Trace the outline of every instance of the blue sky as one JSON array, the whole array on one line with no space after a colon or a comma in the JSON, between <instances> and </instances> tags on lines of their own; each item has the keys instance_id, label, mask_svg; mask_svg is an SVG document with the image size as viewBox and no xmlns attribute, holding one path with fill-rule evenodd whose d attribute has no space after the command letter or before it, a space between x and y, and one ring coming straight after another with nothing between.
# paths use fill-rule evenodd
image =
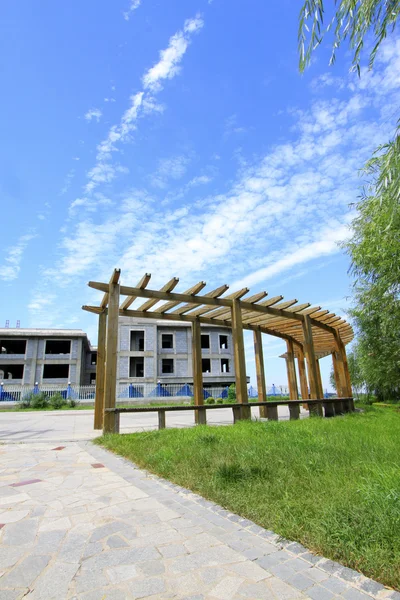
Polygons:
<instances>
[{"instance_id":1,"label":"blue sky","mask_svg":"<svg viewBox=\"0 0 400 600\"><path fill-rule=\"evenodd\" d=\"M352 202L357 200L361 183L357 173L377 145L387 140L393 131L400 93L400 39L391 38L382 48L373 72L363 71L361 79L349 71L351 57L343 48L334 67L329 67L330 44L321 46L304 76L298 73L297 22L300 3L229 0L89 0L64 3L5 0L0 28L3 92L1 96L0 183L2 218L0 245L1 319L27 327L69 327L85 329L95 342L97 325L95 316L82 312L81 304L98 303L100 295L86 287L87 280L108 280L113 267L121 267L124 284L135 284L145 272L152 272L152 287L161 286L174 275L180 276L181 291L204 279L211 288L227 282L233 291L245 285L254 293L261 290L312 303L345 316L350 291L349 264L337 244L347 236ZM277 357L286 349L278 340L264 336L268 384L286 384L285 363ZM246 337L248 371L254 384L254 361L251 336ZM328 386L329 360L323 360L323 382Z\"/></svg>"}]
</instances>

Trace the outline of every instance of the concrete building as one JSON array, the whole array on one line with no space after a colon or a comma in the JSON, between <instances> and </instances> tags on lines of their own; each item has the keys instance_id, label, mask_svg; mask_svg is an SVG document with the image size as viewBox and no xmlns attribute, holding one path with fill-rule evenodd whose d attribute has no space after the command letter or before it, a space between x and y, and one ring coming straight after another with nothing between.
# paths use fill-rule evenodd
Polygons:
<instances>
[{"instance_id":1,"label":"concrete building","mask_svg":"<svg viewBox=\"0 0 400 600\"><path fill-rule=\"evenodd\" d=\"M86 334L81 330L29 329L17 329L6 328L0 330L0 381L7 383L32 385L37 384L89 384L93 368L88 365L96 351L92 348Z\"/></svg>"},{"instance_id":2,"label":"concrete building","mask_svg":"<svg viewBox=\"0 0 400 600\"><path fill-rule=\"evenodd\" d=\"M31 329L0 329L0 382L31 385L40 384L57 384L90 385L95 383L96 379L97 348L91 345L86 333L81 330ZM120 317L119 326L118 384L151 384L166 383L183 384L192 382L192 339L190 323L157 321ZM227 386L235 381L232 338L230 329L203 325L201 330L203 378L204 387Z\"/></svg>"},{"instance_id":3,"label":"concrete building","mask_svg":"<svg viewBox=\"0 0 400 600\"><path fill-rule=\"evenodd\" d=\"M134 319L127 317L120 317L119 328L118 377L119 383L133 383L158 384L175 383L180 384L191 383L193 378L192 363L192 336L190 323L177 322L153 321L146 319ZM229 385L235 381L232 338L231 330L214 326L201 325L202 362L204 387L223 386Z\"/></svg>"}]
</instances>

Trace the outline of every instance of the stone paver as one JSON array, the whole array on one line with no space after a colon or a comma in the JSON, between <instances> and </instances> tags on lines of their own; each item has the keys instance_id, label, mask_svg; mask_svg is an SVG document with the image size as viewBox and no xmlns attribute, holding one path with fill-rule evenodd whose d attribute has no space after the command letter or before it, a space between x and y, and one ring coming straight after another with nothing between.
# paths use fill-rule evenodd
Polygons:
<instances>
[{"instance_id":1,"label":"stone paver","mask_svg":"<svg viewBox=\"0 0 400 600\"><path fill-rule=\"evenodd\" d=\"M125 600L141 598L187 600L330 600L395 599L396 593L336 563L313 555L300 545L281 540L274 534L184 489L146 473L125 460L87 442L63 441L64 446L55 451L53 442L0 445L0 550L0 600ZM14 484L32 480L36 482L19 487Z\"/></svg>"}]
</instances>

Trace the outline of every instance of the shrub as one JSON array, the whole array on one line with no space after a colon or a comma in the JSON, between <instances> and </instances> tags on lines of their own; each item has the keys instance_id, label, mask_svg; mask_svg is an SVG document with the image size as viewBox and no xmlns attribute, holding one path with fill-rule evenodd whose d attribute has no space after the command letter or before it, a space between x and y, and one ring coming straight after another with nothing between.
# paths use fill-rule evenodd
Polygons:
<instances>
[{"instance_id":1,"label":"shrub","mask_svg":"<svg viewBox=\"0 0 400 600\"><path fill-rule=\"evenodd\" d=\"M78 400L71 398L67 400L67 403L68 407L72 408L76 408L74 407L78 406L79 402Z\"/></svg>"},{"instance_id":2,"label":"shrub","mask_svg":"<svg viewBox=\"0 0 400 600\"><path fill-rule=\"evenodd\" d=\"M216 401L217 404L223 404L224 402L223 398L217 398Z\"/></svg>"},{"instance_id":3,"label":"shrub","mask_svg":"<svg viewBox=\"0 0 400 600\"><path fill-rule=\"evenodd\" d=\"M52 395L49 400L50 407L55 410L61 409L65 404L66 406L66 400L64 399L60 393L55 393L57 394Z\"/></svg>"},{"instance_id":4,"label":"shrub","mask_svg":"<svg viewBox=\"0 0 400 600\"><path fill-rule=\"evenodd\" d=\"M20 409L24 409L31 408L32 396L32 394L30 393L23 397L18 403L17 408Z\"/></svg>"},{"instance_id":5,"label":"shrub","mask_svg":"<svg viewBox=\"0 0 400 600\"><path fill-rule=\"evenodd\" d=\"M205 404L215 404L215 399L213 397L209 397L205 400Z\"/></svg>"},{"instance_id":6,"label":"shrub","mask_svg":"<svg viewBox=\"0 0 400 600\"><path fill-rule=\"evenodd\" d=\"M49 398L42 392L37 394L32 394L30 406L34 409L43 409L48 408L49 404Z\"/></svg>"},{"instance_id":7,"label":"shrub","mask_svg":"<svg viewBox=\"0 0 400 600\"><path fill-rule=\"evenodd\" d=\"M231 403L236 401L236 388L235 384L231 384L228 389L228 399Z\"/></svg>"}]
</instances>

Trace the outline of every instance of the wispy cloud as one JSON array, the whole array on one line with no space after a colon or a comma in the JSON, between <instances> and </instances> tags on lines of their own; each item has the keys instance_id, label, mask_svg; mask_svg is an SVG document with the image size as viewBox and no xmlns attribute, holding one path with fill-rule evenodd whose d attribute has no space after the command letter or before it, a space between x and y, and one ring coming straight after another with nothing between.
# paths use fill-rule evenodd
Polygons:
<instances>
[{"instance_id":1,"label":"wispy cloud","mask_svg":"<svg viewBox=\"0 0 400 600\"><path fill-rule=\"evenodd\" d=\"M213 179L211 176L207 175L201 175L195 177L188 182L187 187L188 188L194 187L200 185L205 185L211 183Z\"/></svg>"},{"instance_id":2,"label":"wispy cloud","mask_svg":"<svg viewBox=\"0 0 400 600\"><path fill-rule=\"evenodd\" d=\"M159 162L158 168L155 174L150 177L151 185L158 188L163 189L166 187L169 180L180 180L186 172L190 160L187 156L179 155L173 157L162 159Z\"/></svg>"},{"instance_id":3,"label":"wispy cloud","mask_svg":"<svg viewBox=\"0 0 400 600\"><path fill-rule=\"evenodd\" d=\"M390 63L384 63L377 74L364 89L347 87L328 101L317 98L305 109L291 111L293 126L282 141L256 157L247 157L224 187L220 179L213 190L207 168L201 169L198 176L189 178L189 183L183 183L179 178L187 175L188 166L177 161L174 180L180 193L173 202L163 203L170 192L172 197L175 189L167 192L152 185L150 194L146 189L138 188L114 195L112 212L106 204L94 215L83 212L82 207L95 209L98 191L92 192L90 198L77 199L75 209L79 218L64 235L59 250L62 256L51 274L51 283L69 287L74 280L82 282L84 276L107 278L113 266L122 267L124 282L133 283L143 272L153 272L155 286L164 283L173 275L180 275L183 287L200 278L207 278L209 285L233 281L232 288L246 286L264 288L271 280L290 276L314 267L318 258L331 257L340 252L337 242L345 237L350 216L348 205L357 198L359 183L357 171L376 146L386 139L390 126L385 117L386 106L395 104L400 88L393 77L384 103L375 82L383 79ZM111 132L117 136L104 151L104 164L112 164L108 156L119 150L124 127L136 126L138 115L149 97L155 99L155 95L143 90L132 98L130 111Z\"/></svg>"},{"instance_id":4,"label":"wispy cloud","mask_svg":"<svg viewBox=\"0 0 400 600\"><path fill-rule=\"evenodd\" d=\"M159 92L162 88L162 81L166 79L170 79L179 73L180 67L180 63L187 49L190 42L190 36L201 29L204 24L203 20L198 14L194 19L190 19L185 22L183 30L178 32L170 38L169 45L166 49L160 52L160 60L144 75L142 80L144 89L149 90L154 93Z\"/></svg>"},{"instance_id":5,"label":"wispy cloud","mask_svg":"<svg viewBox=\"0 0 400 600\"><path fill-rule=\"evenodd\" d=\"M98 122L99 122L102 115L102 111L98 108L93 108L89 110L88 110L84 117L87 121L90 121L94 119Z\"/></svg>"},{"instance_id":6,"label":"wispy cloud","mask_svg":"<svg viewBox=\"0 0 400 600\"><path fill-rule=\"evenodd\" d=\"M7 248L3 264L0 265L0 279L7 281L15 280L19 274L24 253L30 241L38 236L35 232L31 232L20 237L17 241L14 246Z\"/></svg>"},{"instance_id":7,"label":"wispy cloud","mask_svg":"<svg viewBox=\"0 0 400 600\"><path fill-rule=\"evenodd\" d=\"M317 239L307 244L299 243L293 246L283 257L278 260L271 261L271 264L255 271L238 281L234 282L233 287L249 287L269 279L298 265L306 263L312 260L338 252L338 244L346 239L349 235L349 229L348 225L339 223L340 221L331 220L328 227L318 232Z\"/></svg>"},{"instance_id":8,"label":"wispy cloud","mask_svg":"<svg viewBox=\"0 0 400 600\"><path fill-rule=\"evenodd\" d=\"M60 192L60 195L62 195L66 194L70 187L73 179L75 175L75 169L70 169L64 181L64 184Z\"/></svg>"},{"instance_id":9,"label":"wispy cloud","mask_svg":"<svg viewBox=\"0 0 400 600\"><path fill-rule=\"evenodd\" d=\"M224 135L227 136L234 134L238 134L245 133L249 130L247 128L238 125L238 118L236 114L233 114L226 119L224 125Z\"/></svg>"},{"instance_id":10,"label":"wispy cloud","mask_svg":"<svg viewBox=\"0 0 400 600\"><path fill-rule=\"evenodd\" d=\"M173 78L179 71L179 65L190 43L192 35L203 27L203 19L199 15L185 21L183 29L170 38L168 47L160 52L160 60L142 76L143 88L144 89L131 96L131 104L121 117L120 123L111 127L106 138L97 147L97 163L88 173L88 181L85 187L85 192L89 195L100 183L109 183L123 170L112 162L112 154L117 152L119 144L129 141L131 135L136 128L138 117L163 111L163 107L155 99L155 95L162 90L162 80Z\"/></svg>"},{"instance_id":11,"label":"wispy cloud","mask_svg":"<svg viewBox=\"0 0 400 600\"><path fill-rule=\"evenodd\" d=\"M127 11L123 12L124 19L127 21L129 20L132 15L133 12L139 8L141 4L141 0L131 0L130 5Z\"/></svg>"}]
</instances>

